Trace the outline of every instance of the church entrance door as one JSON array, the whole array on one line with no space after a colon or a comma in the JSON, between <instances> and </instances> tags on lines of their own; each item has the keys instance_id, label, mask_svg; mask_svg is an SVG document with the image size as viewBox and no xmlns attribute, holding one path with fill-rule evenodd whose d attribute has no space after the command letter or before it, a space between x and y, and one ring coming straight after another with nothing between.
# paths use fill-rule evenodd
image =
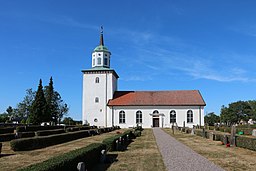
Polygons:
<instances>
[{"instance_id":1,"label":"church entrance door","mask_svg":"<svg viewBox=\"0 0 256 171\"><path fill-rule=\"evenodd\" d=\"M159 118L153 118L153 127L159 127Z\"/></svg>"}]
</instances>

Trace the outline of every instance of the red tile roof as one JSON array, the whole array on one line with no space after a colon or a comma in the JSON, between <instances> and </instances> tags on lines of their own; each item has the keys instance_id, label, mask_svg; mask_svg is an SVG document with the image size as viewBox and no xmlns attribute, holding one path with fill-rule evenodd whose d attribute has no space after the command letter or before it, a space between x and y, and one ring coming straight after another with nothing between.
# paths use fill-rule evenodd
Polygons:
<instances>
[{"instance_id":1,"label":"red tile roof","mask_svg":"<svg viewBox=\"0 0 256 171\"><path fill-rule=\"evenodd\" d=\"M205 106L206 104L203 99L199 91L197 90L181 90L177 91L115 91L113 99L109 100L108 105L109 106Z\"/></svg>"}]
</instances>

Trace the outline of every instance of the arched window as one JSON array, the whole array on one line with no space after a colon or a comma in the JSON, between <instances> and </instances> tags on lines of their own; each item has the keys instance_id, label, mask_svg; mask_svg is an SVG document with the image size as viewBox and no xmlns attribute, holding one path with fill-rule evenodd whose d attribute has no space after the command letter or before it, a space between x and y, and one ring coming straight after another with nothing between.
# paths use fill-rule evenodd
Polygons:
<instances>
[{"instance_id":1,"label":"arched window","mask_svg":"<svg viewBox=\"0 0 256 171\"><path fill-rule=\"evenodd\" d=\"M137 111L136 114L136 121L137 125L138 123L142 123L142 112L141 111Z\"/></svg>"},{"instance_id":2,"label":"arched window","mask_svg":"<svg viewBox=\"0 0 256 171\"><path fill-rule=\"evenodd\" d=\"M97 58L97 64L100 65L101 65L101 58Z\"/></svg>"},{"instance_id":3,"label":"arched window","mask_svg":"<svg viewBox=\"0 0 256 171\"><path fill-rule=\"evenodd\" d=\"M97 96L95 99L95 103L99 103L99 98Z\"/></svg>"},{"instance_id":4,"label":"arched window","mask_svg":"<svg viewBox=\"0 0 256 171\"><path fill-rule=\"evenodd\" d=\"M154 114L159 114L158 110L154 110L153 113Z\"/></svg>"},{"instance_id":5,"label":"arched window","mask_svg":"<svg viewBox=\"0 0 256 171\"><path fill-rule=\"evenodd\" d=\"M93 67L95 64L95 59L93 59Z\"/></svg>"},{"instance_id":6,"label":"arched window","mask_svg":"<svg viewBox=\"0 0 256 171\"><path fill-rule=\"evenodd\" d=\"M170 113L170 123L176 123L176 111L175 110L171 110Z\"/></svg>"},{"instance_id":7,"label":"arched window","mask_svg":"<svg viewBox=\"0 0 256 171\"><path fill-rule=\"evenodd\" d=\"M106 58L104 58L104 65L108 65L108 59Z\"/></svg>"},{"instance_id":8,"label":"arched window","mask_svg":"<svg viewBox=\"0 0 256 171\"><path fill-rule=\"evenodd\" d=\"M119 122L120 124L125 123L125 112L123 110L119 112Z\"/></svg>"},{"instance_id":9,"label":"arched window","mask_svg":"<svg viewBox=\"0 0 256 171\"><path fill-rule=\"evenodd\" d=\"M187 123L193 123L193 111L192 110L188 110L187 113Z\"/></svg>"},{"instance_id":10,"label":"arched window","mask_svg":"<svg viewBox=\"0 0 256 171\"><path fill-rule=\"evenodd\" d=\"M95 83L99 83L99 77L96 77L95 79Z\"/></svg>"}]
</instances>

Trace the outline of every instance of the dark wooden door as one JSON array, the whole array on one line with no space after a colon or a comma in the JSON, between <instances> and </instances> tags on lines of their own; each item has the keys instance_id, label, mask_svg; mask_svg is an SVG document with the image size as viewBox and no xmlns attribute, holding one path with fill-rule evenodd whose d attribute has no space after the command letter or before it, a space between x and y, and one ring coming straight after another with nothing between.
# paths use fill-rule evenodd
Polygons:
<instances>
[{"instance_id":1,"label":"dark wooden door","mask_svg":"<svg viewBox=\"0 0 256 171\"><path fill-rule=\"evenodd\" d=\"M153 127L159 127L159 118L153 118Z\"/></svg>"}]
</instances>

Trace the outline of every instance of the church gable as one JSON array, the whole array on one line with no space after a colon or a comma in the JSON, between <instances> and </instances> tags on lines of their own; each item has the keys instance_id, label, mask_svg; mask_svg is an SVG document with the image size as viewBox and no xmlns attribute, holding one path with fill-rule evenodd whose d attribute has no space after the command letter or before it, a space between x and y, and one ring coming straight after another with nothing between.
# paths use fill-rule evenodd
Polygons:
<instances>
[{"instance_id":1,"label":"church gable","mask_svg":"<svg viewBox=\"0 0 256 171\"><path fill-rule=\"evenodd\" d=\"M199 91L197 90L181 90L179 91L116 91L112 100L109 100L108 106L204 106L206 105Z\"/></svg>"}]
</instances>

